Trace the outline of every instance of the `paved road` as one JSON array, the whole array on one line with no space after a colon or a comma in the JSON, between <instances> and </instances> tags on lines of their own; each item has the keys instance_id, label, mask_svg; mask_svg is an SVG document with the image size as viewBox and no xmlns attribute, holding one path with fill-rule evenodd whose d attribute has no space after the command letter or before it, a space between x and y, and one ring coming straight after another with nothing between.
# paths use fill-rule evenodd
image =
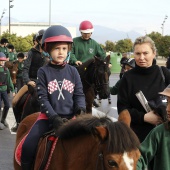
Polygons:
<instances>
[{"instance_id":1,"label":"paved road","mask_svg":"<svg viewBox=\"0 0 170 170\"><path fill-rule=\"evenodd\" d=\"M16 133L12 133L10 130L11 128L14 124L15 123L12 108L10 108L7 118L7 122L9 123L9 128L3 129L5 130L0 130L0 170L13 170L13 152L15 144ZM107 100L102 100L101 104L99 108L93 108L93 114L96 115L106 115L112 119L114 122L117 118L117 107L116 109L117 96L111 96L112 103L110 104L109 105ZM118 78L118 74L113 74L115 75L111 75L110 80L110 86L114 85L117 81L119 77ZM11 100L11 95L10 98Z\"/></svg>"}]
</instances>

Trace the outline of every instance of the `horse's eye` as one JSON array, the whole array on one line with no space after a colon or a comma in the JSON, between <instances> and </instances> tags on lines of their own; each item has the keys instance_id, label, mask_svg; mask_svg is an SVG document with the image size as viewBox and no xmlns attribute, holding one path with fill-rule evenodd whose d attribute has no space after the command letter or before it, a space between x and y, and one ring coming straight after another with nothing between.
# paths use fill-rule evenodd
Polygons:
<instances>
[{"instance_id":1,"label":"horse's eye","mask_svg":"<svg viewBox=\"0 0 170 170\"><path fill-rule=\"evenodd\" d=\"M108 160L108 165L111 167L118 167L118 164L113 160Z\"/></svg>"}]
</instances>

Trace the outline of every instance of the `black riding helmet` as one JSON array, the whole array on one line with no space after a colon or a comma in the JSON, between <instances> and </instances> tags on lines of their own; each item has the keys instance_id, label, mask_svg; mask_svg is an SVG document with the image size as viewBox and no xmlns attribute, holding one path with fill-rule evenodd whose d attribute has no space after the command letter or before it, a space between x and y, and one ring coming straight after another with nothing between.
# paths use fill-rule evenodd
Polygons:
<instances>
[{"instance_id":1,"label":"black riding helmet","mask_svg":"<svg viewBox=\"0 0 170 170\"><path fill-rule=\"evenodd\" d=\"M6 38L2 38L0 43L2 44L9 43L7 39Z\"/></svg>"},{"instance_id":2,"label":"black riding helmet","mask_svg":"<svg viewBox=\"0 0 170 170\"><path fill-rule=\"evenodd\" d=\"M14 50L14 46L12 44L8 44L7 48L10 49Z\"/></svg>"},{"instance_id":3,"label":"black riding helmet","mask_svg":"<svg viewBox=\"0 0 170 170\"><path fill-rule=\"evenodd\" d=\"M135 67L135 59L134 58L130 58L125 60L121 63L125 66L126 65L127 65L133 68Z\"/></svg>"},{"instance_id":4,"label":"black riding helmet","mask_svg":"<svg viewBox=\"0 0 170 170\"><path fill-rule=\"evenodd\" d=\"M73 41L72 37L69 31L64 27L60 25L55 25L57 26L52 26L47 29L43 35L42 40L42 48L45 52L46 51L46 47L47 43L56 42L65 42L72 43Z\"/></svg>"},{"instance_id":5,"label":"black riding helmet","mask_svg":"<svg viewBox=\"0 0 170 170\"><path fill-rule=\"evenodd\" d=\"M46 30L42 29L41 30L40 29L36 35L35 41L36 40L38 42L41 40L43 35L45 31Z\"/></svg>"}]
</instances>

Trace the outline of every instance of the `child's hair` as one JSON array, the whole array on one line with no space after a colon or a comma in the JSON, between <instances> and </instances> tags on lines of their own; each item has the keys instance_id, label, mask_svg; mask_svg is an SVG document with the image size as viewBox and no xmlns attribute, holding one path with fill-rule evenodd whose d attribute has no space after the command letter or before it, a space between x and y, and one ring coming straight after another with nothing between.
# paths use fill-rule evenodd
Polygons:
<instances>
[{"instance_id":1,"label":"child's hair","mask_svg":"<svg viewBox=\"0 0 170 170\"><path fill-rule=\"evenodd\" d=\"M22 58L23 60L24 56L24 53L21 52L17 54L17 58Z\"/></svg>"},{"instance_id":2,"label":"child's hair","mask_svg":"<svg viewBox=\"0 0 170 170\"><path fill-rule=\"evenodd\" d=\"M49 53L55 48L56 44L60 43L60 42L51 42L51 43L47 43L47 45L46 45L46 51ZM71 51L72 44L68 42L66 43L68 44L68 51ZM62 43L62 42L61 42Z\"/></svg>"}]
</instances>

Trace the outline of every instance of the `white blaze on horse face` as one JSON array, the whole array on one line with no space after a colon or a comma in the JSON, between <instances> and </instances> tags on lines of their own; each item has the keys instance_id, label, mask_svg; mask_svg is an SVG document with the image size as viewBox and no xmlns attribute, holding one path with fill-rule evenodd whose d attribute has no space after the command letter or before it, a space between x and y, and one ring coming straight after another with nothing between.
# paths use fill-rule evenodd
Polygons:
<instances>
[{"instance_id":1,"label":"white blaze on horse face","mask_svg":"<svg viewBox=\"0 0 170 170\"><path fill-rule=\"evenodd\" d=\"M123 155L123 158L128 170L133 170L133 168L134 160L131 158L129 158L127 153L126 151Z\"/></svg>"}]
</instances>

